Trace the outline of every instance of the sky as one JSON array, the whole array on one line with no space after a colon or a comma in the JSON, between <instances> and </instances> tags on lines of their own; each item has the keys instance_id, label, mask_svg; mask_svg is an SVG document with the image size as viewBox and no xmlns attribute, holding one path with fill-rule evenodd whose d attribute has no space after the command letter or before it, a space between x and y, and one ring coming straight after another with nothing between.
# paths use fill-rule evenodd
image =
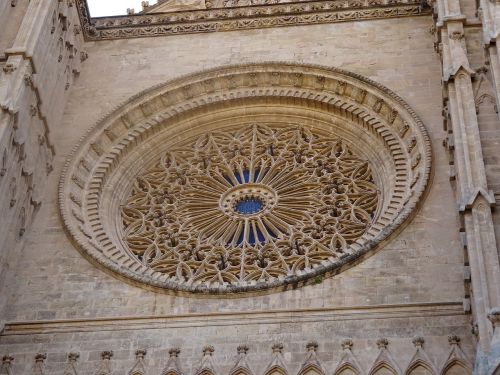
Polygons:
<instances>
[{"instance_id":1,"label":"sky","mask_svg":"<svg viewBox=\"0 0 500 375\"><path fill-rule=\"evenodd\" d=\"M97 17L117 15L121 15L126 14L127 8L134 8L136 13L142 10L141 4L142 0L88 0L89 9L92 17ZM154 0L149 0L150 5L154 4L158 1Z\"/></svg>"}]
</instances>

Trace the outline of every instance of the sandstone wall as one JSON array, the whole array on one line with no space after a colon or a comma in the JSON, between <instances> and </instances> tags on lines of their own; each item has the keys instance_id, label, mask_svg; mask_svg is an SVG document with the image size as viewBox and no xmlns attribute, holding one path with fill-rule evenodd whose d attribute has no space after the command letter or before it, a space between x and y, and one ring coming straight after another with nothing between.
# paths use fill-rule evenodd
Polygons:
<instances>
[{"instance_id":1,"label":"sandstone wall","mask_svg":"<svg viewBox=\"0 0 500 375\"><path fill-rule=\"evenodd\" d=\"M449 160L443 145L441 68L430 31L433 21L429 16L409 18L232 32L94 42L84 45L90 56L72 88L61 126L51 129L51 140L55 145L54 172L49 177L42 207L25 244L16 254L16 263L5 284L8 308L4 318L10 322L53 321L55 326L32 325L30 335L21 335L22 325L9 325L0 340L0 352L11 352L17 359L18 372L27 371L36 352L47 352L50 371L58 371L66 360L66 353L72 350L80 352L83 372L94 372L100 362L100 351L113 350L116 369L125 371L133 366L136 349L149 348L148 372L159 374L165 363L166 350L172 346L181 346L183 364L189 374L198 366L203 345L212 344L216 347L215 357L221 373L227 373L234 363L234 353L238 344L248 342L251 347L249 354L256 373L262 373L271 359L270 343L281 340L285 343L284 355L292 373L296 373L304 360L306 341L315 340L319 343L318 355L328 373L332 373L341 356L340 343L343 337L353 337L357 354L365 371L373 365L380 351L375 344L378 337L387 337L391 343L389 347L401 368L405 369L416 350L410 341L415 335L425 336L432 362L440 369L449 356L448 334L461 336L464 353L471 361L474 356L468 316L463 312L464 284L464 255L459 236L459 225L454 194L449 181ZM57 206L57 186L65 158L82 135L102 116L131 96L151 86L182 75L222 65L270 60L300 62L339 67L368 77L387 86L405 99L423 120L431 136L434 154L433 180L429 192L417 216L402 232L371 258L336 276L317 284L282 293L228 299L179 297L151 292L122 282L98 270L81 256L64 234ZM147 317L147 321L132 330L128 318ZM110 319L106 326L89 327L96 317ZM76 327L59 319L79 321ZM230 315L226 324L219 323L226 313ZM258 320L253 314L264 313ZM285 318L276 313L284 310ZM68 331L54 334L60 328ZM324 317L313 317L320 312Z\"/></svg>"},{"instance_id":2,"label":"sandstone wall","mask_svg":"<svg viewBox=\"0 0 500 375\"><path fill-rule=\"evenodd\" d=\"M2 56L0 78L0 171L0 210L2 217L0 228L0 285L2 296L5 296L5 273L8 268L15 275L16 271L12 267L17 260L22 247L24 236L35 214L41 205L46 181L52 169L52 159L55 151L50 136L50 130L59 125L71 84L78 74L81 61L80 48L82 38L75 9L64 2L40 1L4 1L0 10L1 15L0 52ZM4 321L3 309L8 298L0 298L0 322Z\"/></svg>"}]
</instances>

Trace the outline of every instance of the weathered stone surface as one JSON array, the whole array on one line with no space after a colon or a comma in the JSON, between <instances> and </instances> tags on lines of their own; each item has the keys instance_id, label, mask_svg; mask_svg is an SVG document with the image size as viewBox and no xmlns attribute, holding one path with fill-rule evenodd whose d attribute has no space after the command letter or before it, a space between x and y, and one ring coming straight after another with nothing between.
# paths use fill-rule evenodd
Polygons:
<instances>
[{"instance_id":1,"label":"weathered stone surface","mask_svg":"<svg viewBox=\"0 0 500 375\"><path fill-rule=\"evenodd\" d=\"M0 211L4 217L0 231L0 294L0 321L7 322L0 336L0 354L6 354L0 373L61 372L88 374L118 372L194 374L205 365L218 374L229 374L238 362L253 373L320 373L330 374L373 373L471 373L473 364L477 374L493 373L498 349L498 331L487 317L498 304L498 248L500 217L490 207L499 201L498 144L498 58L493 14L498 4L484 0L477 20L475 2L441 0L434 4L438 23L429 15L371 20L149 38L83 42L74 2L18 1L16 7L0 5L0 26L12 14L5 33L0 33L1 51L9 58L0 60L2 103L0 146L6 149L5 159L0 153ZM65 233L58 207L58 181L68 156L93 125L131 97L151 87L192 73L234 64L245 64L270 61L281 61L337 67L369 78L400 95L424 122L433 148L432 181L415 217L368 258L334 276L317 279L317 283L277 293L211 298L159 293L132 285L102 271L83 257ZM135 126L133 115L120 119L120 127L107 131L105 143L93 143L88 154L103 155L120 134ZM49 174L43 150L55 150ZM176 347L178 360L168 362L168 350ZM374 101L371 111L384 113L384 104ZM74 183L88 184L84 174L75 177ZM356 99L363 102L371 93L358 92ZM40 203L31 228L20 221L28 222ZM91 160L83 161L80 170L91 169ZM159 107L143 107L143 113L150 113ZM237 348L247 346L244 360ZM482 45L488 40L485 61ZM186 88L183 98L195 95ZM78 206L77 195L68 199ZM206 91L216 90L207 82ZM215 350L202 352L207 345ZM346 89L338 86L338 96Z\"/></svg>"}]
</instances>

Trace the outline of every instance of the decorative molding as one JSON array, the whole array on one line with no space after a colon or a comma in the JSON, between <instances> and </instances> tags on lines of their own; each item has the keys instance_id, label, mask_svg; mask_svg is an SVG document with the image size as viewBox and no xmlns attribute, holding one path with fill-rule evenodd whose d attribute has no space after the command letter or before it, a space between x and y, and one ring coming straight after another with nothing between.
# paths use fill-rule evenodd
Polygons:
<instances>
[{"instance_id":1,"label":"decorative molding","mask_svg":"<svg viewBox=\"0 0 500 375\"><path fill-rule=\"evenodd\" d=\"M338 273L365 257L412 216L427 187L431 164L431 147L425 128L413 110L398 96L386 88L361 76L335 68L281 63L264 63L228 67L211 70L181 78L139 94L97 123L75 148L63 171L60 187L59 203L65 227L80 251L98 266L140 286L153 287L157 290L209 294L248 292L260 293L273 290L284 290L311 283L319 277L328 276ZM230 285L219 281L185 283L180 279L152 269L129 251L124 243L121 216L117 209L126 201L134 183L129 177L137 176L160 155L173 146L171 140L179 140L186 118L199 119L189 124L189 136L195 136L207 131L203 117L209 112L215 128L237 125L233 119L236 113L243 122L250 114L248 104L276 103L265 106L254 106L253 120L273 116L275 122L285 121L289 125L295 117L300 125L307 118L314 123L315 128L345 139L358 154L371 161L374 180L381 192L382 202L375 213L371 227L339 256L279 278L271 277L261 281L243 281ZM363 104L356 103L354 97L361 88L368 92ZM141 154L141 166L136 162L133 150L140 146L148 152ZM279 82L270 87L268 77L279 71ZM129 170L126 176L115 173L118 166ZM372 111L373 105L380 99L384 100L377 112ZM120 187L110 195L104 185ZM106 129L112 130L115 138L112 142ZM177 126L175 138L168 133ZM399 129L408 127L403 136ZM417 166L412 162L416 158L420 158ZM390 170L393 180L386 179ZM399 112L394 121L393 111ZM234 112L228 118L228 110ZM358 138L365 140L359 145Z\"/></svg>"},{"instance_id":2,"label":"decorative molding","mask_svg":"<svg viewBox=\"0 0 500 375\"><path fill-rule=\"evenodd\" d=\"M80 354L75 352L72 352L68 354L68 362L63 374L64 375L78 375L78 373L76 367L77 362L80 356Z\"/></svg>"},{"instance_id":3,"label":"decorative molding","mask_svg":"<svg viewBox=\"0 0 500 375\"><path fill-rule=\"evenodd\" d=\"M287 369L287 364L296 363L298 354L292 349L296 341L291 339L285 353L282 344L273 344L272 349L272 357L280 357L279 363L268 368L263 375L292 375L297 373ZM341 362L336 366L330 361L329 365L323 369L316 366L305 367L305 375L315 375L332 374L330 366L334 365L333 375L347 374L356 375L366 374L360 368L357 360L351 352L347 357L345 352ZM385 348L381 349L387 352L385 356L374 359L371 352L365 348L361 357L366 364L372 364L374 375L384 374L401 375L398 369L398 364L391 358L386 358L390 355ZM405 375L425 374L432 375L438 374L431 365L419 360L406 370ZM183 366L193 368L186 374L193 375L199 374L208 375L217 375L211 364L201 368L194 366L193 360L186 358ZM101 365L95 375L108 375L113 374L109 363L112 353L108 351L102 353ZM138 370L128 374L141 375L146 373L157 374L158 365L153 361L149 361L148 366L144 362ZM465 367L462 362L453 361L448 367L444 368L442 374L449 374L449 368L457 369L456 364L461 369L470 371L460 371L456 374L467 374L471 373L469 368ZM397 340L399 347L398 351L400 361L408 353L404 344L410 340L406 337ZM236 367L229 375L253 375L249 367ZM228 366L227 345L221 349L222 354L217 361L217 365ZM214 351L214 346L205 346L203 350L205 361L213 361L212 355ZM438 349L435 354L436 357L442 357L444 353L440 348L444 344L444 340L440 340L433 345L433 350ZM251 360L253 365L259 366L267 355L260 352ZM327 347L322 350L322 354L328 359L335 355L336 350ZM47 368L56 368L61 363L54 359L60 354L56 352ZM123 356L131 352L132 348L119 348ZM142 360L145 350L136 350L136 355ZM117 363L121 368L125 359L117 359ZM0 372L1 375L12 375L12 372ZM161 346L155 348L155 351L165 351ZM246 355L238 348L239 356ZM335 342L338 338L332 337L331 342ZM88 368L81 373L89 374ZM166 372L173 375L178 372ZM348 352L351 348L344 348ZM483 371L480 375L486 375ZM111 345L119 345L115 343Z\"/></svg>"},{"instance_id":4,"label":"decorative molding","mask_svg":"<svg viewBox=\"0 0 500 375\"><path fill-rule=\"evenodd\" d=\"M145 357L147 353L148 352L144 349L138 349L140 350L136 350L135 354L136 358L135 362L132 368L128 373L130 375L146 375Z\"/></svg>"},{"instance_id":5,"label":"decorative molding","mask_svg":"<svg viewBox=\"0 0 500 375\"><path fill-rule=\"evenodd\" d=\"M306 357L298 373L298 375L314 374L318 375L322 375L328 373L323 370L323 368L317 356L318 343L316 341L312 341L306 344L306 348L307 352Z\"/></svg>"},{"instance_id":6,"label":"decorative molding","mask_svg":"<svg viewBox=\"0 0 500 375\"><path fill-rule=\"evenodd\" d=\"M285 375L289 373L287 365L283 355L283 351L284 347L283 343L279 342L275 342L272 346L272 356L271 360L266 369L264 373L266 375Z\"/></svg>"},{"instance_id":7,"label":"decorative molding","mask_svg":"<svg viewBox=\"0 0 500 375\"><path fill-rule=\"evenodd\" d=\"M181 350L177 347L173 347L175 348L171 348L168 350L169 356L169 358L165 367L161 374L162 375L181 375L184 373L183 372L180 365L179 356L181 352Z\"/></svg>"},{"instance_id":8,"label":"decorative molding","mask_svg":"<svg viewBox=\"0 0 500 375\"><path fill-rule=\"evenodd\" d=\"M202 348L203 356L200 365L198 369L195 373L195 375L217 375L218 371L215 368L215 364L213 356L215 350L212 345L208 345Z\"/></svg>"},{"instance_id":9,"label":"decorative molding","mask_svg":"<svg viewBox=\"0 0 500 375\"><path fill-rule=\"evenodd\" d=\"M43 354L39 353L35 355L35 362L33 370L34 375L44 375L45 373L45 362L47 358L47 354Z\"/></svg>"},{"instance_id":10,"label":"decorative molding","mask_svg":"<svg viewBox=\"0 0 500 375\"><path fill-rule=\"evenodd\" d=\"M231 370L229 374L232 375L250 375L254 374L249 363L247 355L249 348L247 345L244 344L237 347L237 357L236 362Z\"/></svg>"},{"instance_id":11,"label":"decorative molding","mask_svg":"<svg viewBox=\"0 0 500 375\"><path fill-rule=\"evenodd\" d=\"M420 0L348 0L312 1L237 7L202 9L198 10L108 17L98 18L91 18L86 0L76 0L77 6L85 40L102 40L169 35L216 32L278 27L355 21L427 15L431 15L431 9Z\"/></svg>"},{"instance_id":12,"label":"decorative molding","mask_svg":"<svg viewBox=\"0 0 500 375\"><path fill-rule=\"evenodd\" d=\"M3 375L13 375L12 366L12 362L14 361L14 357L8 354L4 355L3 354L2 361L0 368L0 374Z\"/></svg>"},{"instance_id":13,"label":"decorative molding","mask_svg":"<svg viewBox=\"0 0 500 375\"><path fill-rule=\"evenodd\" d=\"M402 373L392 354L388 348L389 340L385 338L381 338L376 341L376 344L379 350L379 353L370 371L369 370L369 375L376 375L379 371L383 373L390 373L393 375L401 375Z\"/></svg>"},{"instance_id":14,"label":"decorative molding","mask_svg":"<svg viewBox=\"0 0 500 375\"><path fill-rule=\"evenodd\" d=\"M431 374L438 374L437 370L435 366L425 351L423 347L425 342L424 338L420 336L416 336L412 341L416 349L415 353L409 363L405 372L405 375L411 375L415 370L420 369L425 369Z\"/></svg>"},{"instance_id":15,"label":"decorative molding","mask_svg":"<svg viewBox=\"0 0 500 375\"><path fill-rule=\"evenodd\" d=\"M354 344L352 339L348 338L341 341L341 346L343 353L341 358L334 372L334 375L340 374L344 373L344 371L353 373L357 375L364 374L361 366L357 358L352 351L352 348Z\"/></svg>"},{"instance_id":16,"label":"decorative molding","mask_svg":"<svg viewBox=\"0 0 500 375\"><path fill-rule=\"evenodd\" d=\"M452 367L456 365L462 368L467 372L472 373L473 366L465 354L460 346L461 338L456 335L449 335L448 340L450 347L449 355L444 363L441 367L441 371L440 374L442 375L446 374L448 370Z\"/></svg>"},{"instance_id":17,"label":"decorative molding","mask_svg":"<svg viewBox=\"0 0 500 375\"><path fill-rule=\"evenodd\" d=\"M96 372L95 375L109 375L112 373L111 366L111 359L114 355L113 351L105 351L101 352L101 359L102 359Z\"/></svg>"},{"instance_id":18,"label":"decorative molding","mask_svg":"<svg viewBox=\"0 0 500 375\"><path fill-rule=\"evenodd\" d=\"M62 333L83 332L127 331L132 330L164 329L184 327L201 327L234 326L257 324L272 324L342 321L350 320L387 319L395 320L412 318L417 319L426 319L432 317L465 317L462 301L444 303L433 303L394 305L390 304L375 306L289 310L277 310L254 312L210 313L188 314L180 314L161 316L156 316L84 319L70 320L11 322L7 322L1 336L11 336ZM269 364L270 368L281 364L279 355ZM277 342L274 353L277 355L283 350L283 346ZM172 361L177 360L179 354L174 347L171 354ZM167 369L175 369L180 372L180 368L173 362Z\"/></svg>"}]
</instances>

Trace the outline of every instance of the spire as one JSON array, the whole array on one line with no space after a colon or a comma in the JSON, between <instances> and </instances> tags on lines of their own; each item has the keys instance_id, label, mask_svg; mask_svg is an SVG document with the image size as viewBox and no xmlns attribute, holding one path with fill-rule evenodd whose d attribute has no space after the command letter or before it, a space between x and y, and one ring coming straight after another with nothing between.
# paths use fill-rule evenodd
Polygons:
<instances>
[{"instance_id":1,"label":"spire","mask_svg":"<svg viewBox=\"0 0 500 375\"><path fill-rule=\"evenodd\" d=\"M359 374L363 373L363 372L359 363L352 351L353 343L352 339L349 338L342 341L341 345L343 352L341 359L334 372L334 374L340 374L343 370L348 369L352 369L352 371Z\"/></svg>"},{"instance_id":2,"label":"spire","mask_svg":"<svg viewBox=\"0 0 500 375\"><path fill-rule=\"evenodd\" d=\"M35 355L34 375L44 375L45 365L45 361L48 355L39 353Z\"/></svg>"},{"instance_id":3,"label":"spire","mask_svg":"<svg viewBox=\"0 0 500 375\"><path fill-rule=\"evenodd\" d=\"M109 375L111 372L111 365L110 361L113 355L113 351L102 351L101 356L102 360L98 370L97 369L96 375Z\"/></svg>"},{"instance_id":4,"label":"spire","mask_svg":"<svg viewBox=\"0 0 500 375\"><path fill-rule=\"evenodd\" d=\"M423 337L418 336L413 338L412 342L415 346L416 350L408 366L406 373L410 373L414 369L419 366L421 366L427 369L432 373L438 373L435 367L425 351L423 347L425 341Z\"/></svg>"},{"instance_id":5,"label":"spire","mask_svg":"<svg viewBox=\"0 0 500 375\"><path fill-rule=\"evenodd\" d=\"M213 346L205 346L203 349L203 355L200 366L196 373L197 375L208 372L209 373L215 375L217 374L213 360L213 354L215 350Z\"/></svg>"},{"instance_id":6,"label":"spire","mask_svg":"<svg viewBox=\"0 0 500 375\"><path fill-rule=\"evenodd\" d=\"M386 338L379 338L376 343L379 349L379 353L369 373L370 374L374 373L378 370L385 367L391 371L396 374L401 374L401 371L388 348L389 342Z\"/></svg>"},{"instance_id":7,"label":"spire","mask_svg":"<svg viewBox=\"0 0 500 375\"><path fill-rule=\"evenodd\" d=\"M299 374L305 374L307 371L312 369L319 373L323 374L324 372L321 365L320 361L317 357L317 352L318 344L316 341L312 341L306 344L306 348L307 352L305 361L303 363Z\"/></svg>"},{"instance_id":8,"label":"spire","mask_svg":"<svg viewBox=\"0 0 500 375\"><path fill-rule=\"evenodd\" d=\"M241 345L237 347L237 359L235 364L230 372L231 375L235 375L241 372L245 373L246 374L253 374L253 372L250 367L250 364L248 363L247 354L249 347L246 345Z\"/></svg>"},{"instance_id":9,"label":"spire","mask_svg":"<svg viewBox=\"0 0 500 375\"><path fill-rule=\"evenodd\" d=\"M0 375L11 375L13 374L12 369L12 362L14 361L14 357L10 355L4 355L2 359L2 363L0 367Z\"/></svg>"},{"instance_id":10,"label":"spire","mask_svg":"<svg viewBox=\"0 0 500 375\"><path fill-rule=\"evenodd\" d=\"M276 372L284 374L288 374L289 373L282 354L284 347L282 343L275 343L272 347L272 351L273 355L271 361L267 367L265 373L266 375L270 375Z\"/></svg>"},{"instance_id":11,"label":"spire","mask_svg":"<svg viewBox=\"0 0 500 375\"><path fill-rule=\"evenodd\" d=\"M447 369L451 367L456 364L458 364L464 367L469 371L472 372L472 366L470 362L465 355L460 346L461 339L456 335L451 335L448 337L448 341L451 348L447 359L442 367L442 373L445 373Z\"/></svg>"},{"instance_id":12,"label":"spire","mask_svg":"<svg viewBox=\"0 0 500 375\"><path fill-rule=\"evenodd\" d=\"M80 356L79 353L69 353L68 356L68 363L64 371L64 375L77 375L76 364Z\"/></svg>"},{"instance_id":13,"label":"spire","mask_svg":"<svg viewBox=\"0 0 500 375\"><path fill-rule=\"evenodd\" d=\"M174 347L174 348L169 349L168 354L169 352L169 358L167 363L162 373L162 375L172 374L178 375L182 375L182 371L180 365L179 358L178 358L181 351L179 348Z\"/></svg>"},{"instance_id":14,"label":"spire","mask_svg":"<svg viewBox=\"0 0 500 375\"><path fill-rule=\"evenodd\" d=\"M490 310L488 317L492 324L493 324L494 330L493 338L491 342L491 349L488 361L489 368L491 373L493 374L495 369L500 369L500 354L499 356L500 350L500 308L497 307Z\"/></svg>"},{"instance_id":15,"label":"spire","mask_svg":"<svg viewBox=\"0 0 500 375\"><path fill-rule=\"evenodd\" d=\"M136 358L135 362L132 368L129 372L129 375L145 375L146 373L144 359L147 353L147 351L143 349L142 349L135 351Z\"/></svg>"}]
</instances>

